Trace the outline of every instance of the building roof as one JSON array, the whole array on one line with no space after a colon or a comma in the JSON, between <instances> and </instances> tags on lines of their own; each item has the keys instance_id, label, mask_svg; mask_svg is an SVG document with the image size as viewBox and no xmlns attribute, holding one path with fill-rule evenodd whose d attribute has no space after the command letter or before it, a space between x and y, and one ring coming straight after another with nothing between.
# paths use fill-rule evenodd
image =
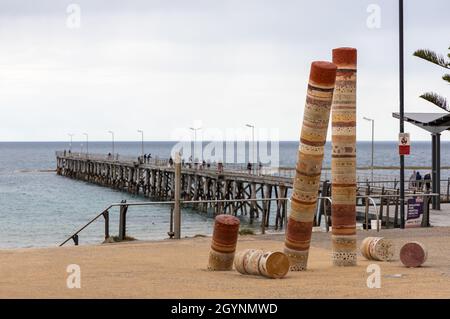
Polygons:
<instances>
[{"instance_id":1,"label":"building roof","mask_svg":"<svg viewBox=\"0 0 450 319\"><path fill-rule=\"evenodd\" d=\"M446 130L450 130L450 113L404 113L404 121L415 125L431 133L440 133ZM392 113L394 118L400 119L399 113Z\"/></svg>"}]
</instances>

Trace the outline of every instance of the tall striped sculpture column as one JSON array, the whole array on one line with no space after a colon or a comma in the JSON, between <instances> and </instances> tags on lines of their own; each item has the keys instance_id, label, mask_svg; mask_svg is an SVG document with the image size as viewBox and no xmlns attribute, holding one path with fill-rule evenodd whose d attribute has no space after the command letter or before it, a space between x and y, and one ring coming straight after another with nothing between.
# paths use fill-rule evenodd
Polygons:
<instances>
[{"instance_id":1,"label":"tall striped sculpture column","mask_svg":"<svg viewBox=\"0 0 450 319\"><path fill-rule=\"evenodd\" d=\"M324 148L326 140L337 68L333 63L317 61L312 63L305 107L302 129L292 196L291 206L286 233L285 246L285 252L289 259L291 271L306 271L314 217L317 206L317 201L324 154Z\"/></svg>"},{"instance_id":2,"label":"tall striped sculpture column","mask_svg":"<svg viewBox=\"0 0 450 319\"><path fill-rule=\"evenodd\" d=\"M339 266L355 266L357 262L356 223L356 112L357 49L352 48L339 48L333 50L333 62L338 67L332 107L332 251L333 264Z\"/></svg>"}]
</instances>

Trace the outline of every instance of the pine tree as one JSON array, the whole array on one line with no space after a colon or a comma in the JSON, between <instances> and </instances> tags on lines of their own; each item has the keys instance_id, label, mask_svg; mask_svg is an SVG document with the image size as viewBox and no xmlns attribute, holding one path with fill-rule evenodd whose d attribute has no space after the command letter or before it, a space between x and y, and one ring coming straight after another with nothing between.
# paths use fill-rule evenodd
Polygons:
<instances>
[{"instance_id":1,"label":"pine tree","mask_svg":"<svg viewBox=\"0 0 450 319\"><path fill-rule=\"evenodd\" d=\"M430 50L425 49L421 49L416 51L413 55L435 64L450 71L450 52L447 56L447 59L445 56L436 54L436 53ZM420 97L449 112L450 112L450 106L446 98L436 93L432 92L428 92L421 95ZM444 74L442 79L450 84L450 74Z\"/></svg>"}]
</instances>

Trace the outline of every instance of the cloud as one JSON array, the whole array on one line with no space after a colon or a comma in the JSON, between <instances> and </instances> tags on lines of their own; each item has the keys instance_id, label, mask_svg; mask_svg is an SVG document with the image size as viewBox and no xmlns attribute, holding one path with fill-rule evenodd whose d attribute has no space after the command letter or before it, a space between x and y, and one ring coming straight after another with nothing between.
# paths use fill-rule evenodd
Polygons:
<instances>
[{"instance_id":1,"label":"cloud","mask_svg":"<svg viewBox=\"0 0 450 319\"><path fill-rule=\"evenodd\" d=\"M92 139L104 140L110 138L105 132L110 129L117 132L118 139L128 140L136 138L136 127L146 128L150 139L169 139L176 128L189 126L195 119L201 119L206 126L222 129L243 126L247 121L266 128L278 128L282 139L297 140L303 108L310 61L330 59L331 49L338 46L353 46L359 49L358 115L376 118L378 139L396 140L398 122L390 117L398 105L398 63L397 4L391 0L375 1L345 0L299 1L236 1L180 1L76 1L81 7L81 29L66 28L66 6L73 1L0 1L0 103L5 124L0 127L1 140L65 140L67 131L76 132L89 131ZM427 2L407 1L405 13L406 77L407 110L432 110L417 97L422 91L435 88L444 94L448 88L440 80L440 70L411 56L415 48L426 47L445 52L450 27L444 23L449 7L448 1L431 0ZM366 7L373 2L381 6L381 29L368 29ZM358 128L358 139L370 138L370 127L361 121ZM414 138L429 139L427 134L411 127Z\"/></svg>"}]
</instances>

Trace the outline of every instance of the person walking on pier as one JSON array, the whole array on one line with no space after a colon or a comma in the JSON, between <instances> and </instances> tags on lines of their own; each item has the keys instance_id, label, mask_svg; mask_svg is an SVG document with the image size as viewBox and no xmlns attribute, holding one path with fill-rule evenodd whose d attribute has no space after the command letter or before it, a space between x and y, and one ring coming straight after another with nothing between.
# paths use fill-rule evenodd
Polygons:
<instances>
[{"instance_id":1,"label":"person walking on pier","mask_svg":"<svg viewBox=\"0 0 450 319\"><path fill-rule=\"evenodd\" d=\"M415 169L409 179L408 189L409 188L411 190L415 188L416 184L415 182L416 178L416 172Z\"/></svg>"},{"instance_id":2,"label":"person walking on pier","mask_svg":"<svg viewBox=\"0 0 450 319\"><path fill-rule=\"evenodd\" d=\"M147 163L147 155L145 154L143 155L144 163Z\"/></svg>"},{"instance_id":3,"label":"person walking on pier","mask_svg":"<svg viewBox=\"0 0 450 319\"><path fill-rule=\"evenodd\" d=\"M431 175L432 174L428 173L424 175L424 181L427 194L428 193L430 192L431 186Z\"/></svg>"},{"instance_id":4,"label":"person walking on pier","mask_svg":"<svg viewBox=\"0 0 450 319\"><path fill-rule=\"evenodd\" d=\"M416 184L417 190L421 191L422 189L422 177L419 171L417 171L416 176Z\"/></svg>"},{"instance_id":5,"label":"person walking on pier","mask_svg":"<svg viewBox=\"0 0 450 319\"><path fill-rule=\"evenodd\" d=\"M252 170L252 165L249 161L247 167L247 169L249 174L251 174Z\"/></svg>"}]
</instances>

